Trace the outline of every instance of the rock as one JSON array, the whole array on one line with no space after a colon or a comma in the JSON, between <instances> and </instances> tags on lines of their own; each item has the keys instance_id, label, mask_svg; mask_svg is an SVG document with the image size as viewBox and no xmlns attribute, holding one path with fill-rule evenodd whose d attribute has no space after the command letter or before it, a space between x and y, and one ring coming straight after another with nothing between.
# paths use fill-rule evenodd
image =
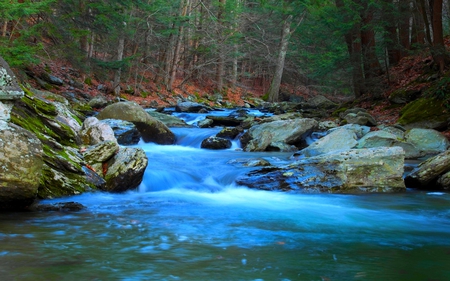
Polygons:
<instances>
[{"instance_id":1,"label":"rock","mask_svg":"<svg viewBox=\"0 0 450 281\"><path fill-rule=\"evenodd\" d=\"M231 147L232 145L231 141L228 139L217 137L209 137L205 139L204 139L201 144L201 148L210 149L227 149Z\"/></svg>"},{"instance_id":2,"label":"rock","mask_svg":"<svg viewBox=\"0 0 450 281\"><path fill-rule=\"evenodd\" d=\"M107 106L109 102L108 101L104 96L100 95L97 96L91 99L88 103L89 106L96 109L101 109Z\"/></svg>"},{"instance_id":3,"label":"rock","mask_svg":"<svg viewBox=\"0 0 450 281\"><path fill-rule=\"evenodd\" d=\"M64 84L63 80L53 75L49 74L45 72L41 74L41 79L48 83L53 85L62 86Z\"/></svg>"},{"instance_id":4,"label":"rock","mask_svg":"<svg viewBox=\"0 0 450 281\"><path fill-rule=\"evenodd\" d=\"M82 143L78 133L81 124L77 118L64 104L47 100L38 96L32 96L27 94L21 99L16 101L11 111L11 122L34 133L41 141L50 137L54 139L59 143L66 146L76 147Z\"/></svg>"},{"instance_id":5,"label":"rock","mask_svg":"<svg viewBox=\"0 0 450 281\"><path fill-rule=\"evenodd\" d=\"M31 212L32 211L47 212L51 211L68 212L80 211L86 208L85 206L79 203L75 202L59 202L61 203L45 204L36 204L30 207Z\"/></svg>"},{"instance_id":6,"label":"rock","mask_svg":"<svg viewBox=\"0 0 450 281\"><path fill-rule=\"evenodd\" d=\"M43 147L41 141L32 133L16 125L0 121L0 209L19 209L31 204L37 195L41 175L43 166Z\"/></svg>"},{"instance_id":7,"label":"rock","mask_svg":"<svg viewBox=\"0 0 450 281\"><path fill-rule=\"evenodd\" d=\"M132 122L114 119L105 119L100 121L100 123L104 123L110 126L118 143L122 145L133 145L138 144L141 138L140 132L138 131L136 127Z\"/></svg>"},{"instance_id":8,"label":"rock","mask_svg":"<svg viewBox=\"0 0 450 281\"><path fill-rule=\"evenodd\" d=\"M402 109L400 113L401 115L398 121L398 123L408 129L413 128L423 128L440 130L441 129L445 129L448 125L450 117L450 114L445 107L444 103L440 99L434 98L420 98L408 104Z\"/></svg>"},{"instance_id":9,"label":"rock","mask_svg":"<svg viewBox=\"0 0 450 281\"><path fill-rule=\"evenodd\" d=\"M146 110L147 113L154 118L164 123L166 126L171 127L192 127L189 125L183 120L175 116L170 115L162 113L156 111Z\"/></svg>"},{"instance_id":10,"label":"rock","mask_svg":"<svg viewBox=\"0 0 450 281\"><path fill-rule=\"evenodd\" d=\"M338 104L335 103L331 101L325 97L321 95L318 95L308 100L307 101L302 107L303 108L314 108L329 109L333 109L338 107Z\"/></svg>"},{"instance_id":11,"label":"rock","mask_svg":"<svg viewBox=\"0 0 450 281\"><path fill-rule=\"evenodd\" d=\"M165 124L149 115L142 107L135 103L131 102L119 102L108 106L101 111L97 117L99 119L116 119L133 122L141 134L142 139L146 142L154 142L160 144L173 144L175 141L175 135Z\"/></svg>"},{"instance_id":12,"label":"rock","mask_svg":"<svg viewBox=\"0 0 450 281\"><path fill-rule=\"evenodd\" d=\"M321 121L323 122L319 122L318 129L318 130L322 131L326 131L331 129L339 127L338 126L338 124L336 122L332 121Z\"/></svg>"},{"instance_id":13,"label":"rock","mask_svg":"<svg viewBox=\"0 0 450 281\"><path fill-rule=\"evenodd\" d=\"M350 113L348 114L343 118L346 123L351 124L356 124L364 126L370 126L372 127L377 125L376 121L369 113L360 111L361 112L355 113Z\"/></svg>"},{"instance_id":14,"label":"rock","mask_svg":"<svg viewBox=\"0 0 450 281\"><path fill-rule=\"evenodd\" d=\"M8 122L10 119L10 113L13 106L13 104L6 101L2 101L4 102L0 102L0 121L3 121Z\"/></svg>"},{"instance_id":15,"label":"rock","mask_svg":"<svg viewBox=\"0 0 450 281\"><path fill-rule=\"evenodd\" d=\"M409 130L405 133L405 137L406 141L410 143L416 147L425 154L432 155L438 154L445 151L449 148L450 144L449 140L442 134L436 130L430 129L412 128L414 129Z\"/></svg>"},{"instance_id":16,"label":"rock","mask_svg":"<svg viewBox=\"0 0 450 281\"><path fill-rule=\"evenodd\" d=\"M241 137L241 143L243 144L245 151L265 151L269 150L290 151L296 150L296 147L303 145L305 138L317 127L318 123L315 119L302 118L300 119L282 120L265 123L253 126Z\"/></svg>"},{"instance_id":17,"label":"rock","mask_svg":"<svg viewBox=\"0 0 450 281\"><path fill-rule=\"evenodd\" d=\"M220 132L216 134L216 137L229 139L232 140L234 139L243 131L242 128L238 127L224 127Z\"/></svg>"},{"instance_id":18,"label":"rock","mask_svg":"<svg viewBox=\"0 0 450 281\"><path fill-rule=\"evenodd\" d=\"M120 148L119 152L105 164L106 172L104 176L106 183L105 191L114 192L122 192L137 188L142 181L144 173L148 163L148 159L143 149L139 148L131 148L128 147L124 148Z\"/></svg>"},{"instance_id":19,"label":"rock","mask_svg":"<svg viewBox=\"0 0 450 281\"><path fill-rule=\"evenodd\" d=\"M175 110L178 112L187 112L196 113L203 109L206 109L206 106L198 103L187 101L185 102L181 102L176 105Z\"/></svg>"},{"instance_id":20,"label":"rock","mask_svg":"<svg viewBox=\"0 0 450 281\"><path fill-rule=\"evenodd\" d=\"M21 99L24 95L24 91L20 87L17 82L16 77L10 68L7 62L0 56L0 100L10 100Z\"/></svg>"},{"instance_id":21,"label":"rock","mask_svg":"<svg viewBox=\"0 0 450 281\"><path fill-rule=\"evenodd\" d=\"M357 136L355 132L347 128L341 127L341 128L334 130L330 133L324 137L316 141L307 147L297 153L296 152L296 156L301 155L301 156L310 157L328 153L333 151L342 150L347 150L353 148L358 144L357 140Z\"/></svg>"},{"instance_id":22,"label":"rock","mask_svg":"<svg viewBox=\"0 0 450 281\"><path fill-rule=\"evenodd\" d=\"M118 151L119 149L119 145L114 141L105 141L88 148L83 152L83 156L84 160L88 162L90 165L94 165L96 163L102 163L107 161L113 157Z\"/></svg>"},{"instance_id":23,"label":"rock","mask_svg":"<svg viewBox=\"0 0 450 281\"><path fill-rule=\"evenodd\" d=\"M56 142L52 143L49 139L46 145L43 170L38 192L38 198L53 198L72 195L77 195L90 190L94 190L98 187L98 183L92 180L94 177L86 170L84 160L77 150L69 147L62 146Z\"/></svg>"},{"instance_id":24,"label":"rock","mask_svg":"<svg viewBox=\"0 0 450 281\"><path fill-rule=\"evenodd\" d=\"M197 126L200 128L207 128L212 127L212 126L214 122L214 121L208 118L206 118L198 122Z\"/></svg>"},{"instance_id":25,"label":"rock","mask_svg":"<svg viewBox=\"0 0 450 281\"><path fill-rule=\"evenodd\" d=\"M394 104L405 104L412 101L416 99L421 95L422 91L413 89L409 90L402 88L398 90L393 92L389 97L389 101Z\"/></svg>"},{"instance_id":26,"label":"rock","mask_svg":"<svg viewBox=\"0 0 450 281\"><path fill-rule=\"evenodd\" d=\"M117 142L114 132L107 122L101 122L95 117L88 117L84 122L80 133L81 137L83 143L87 145L95 145L101 143L105 141L113 141Z\"/></svg>"},{"instance_id":27,"label":"rock","mask_svg":"<svg viewBox=\"0 0 450 281\"><path fill-rule=\"evenodd\" d=\"M415 159L425 156L417 147L412 144L401 139L396 135L384 130L379 130L381 131L376 131L370 132L363 137L358 142L357 148L363 148L386 147L391 147L398 146L403 148L405 152L405 159Z\"/></svg>"},{"instance_id":28,"label":"rock","mask_svg":"<svg viewBox=\"0 0 450 281\"><path fill-rule=\"evenodd\" d=\"M448 172L447 172L438 179L437 184L439 187L445 190L450 190L450 171Z\"/></svg>"},{"instance_id":29,"label":"rock","mask_svg":"<svg viewBox=\"0 0 450 281\"><path fill-rule=\"evenodd\" d=\"M228 163L228 164L244 166L245 167L250 167L267 166L271 166L270 162L262 158L251 158L247 159L238 159L230 160Z\"/></svg>"},{"instance_id":30,"label":"rock","mask_svg":"<svg viewBox=\"0 0 450 281\"><path fill-rule=\"evenodd\" d=\"M384 148L354 149L330 153L300 160L291 164L278 167L273 166L259 169L248 173L244 176L239 177L236 182L241 185L264 190L273 190L307 192L346 193L379 192L392 192L405 191L405 186L403 180L404 152L402 148L398 147Z\"/></svg>"},{"instance_id":31,"label":"rock","mask_svg":"<svg viewBox=\"0 0 450 281\"><path fill-rule=\"evenodd\" d=\"M213 121L211 126L229 126L233 127L238 126L242 123L241 122L245 120L245 117L231 116L215 116L209 115L205 117Z\"/></svg>"},{"instance_id":32,"label":"rock","mask_svg":"<svg viewBox=\"0 0 450 281\"><path fill-rule=\"evenodd\" d=\"M417 166L409 175L405 177L405 182L407 187L417 188L424 189L434 189L438 188L436 182L440 176L450 171L450 150L446 151L428 159Z\"/></svg>"}]
</instances>

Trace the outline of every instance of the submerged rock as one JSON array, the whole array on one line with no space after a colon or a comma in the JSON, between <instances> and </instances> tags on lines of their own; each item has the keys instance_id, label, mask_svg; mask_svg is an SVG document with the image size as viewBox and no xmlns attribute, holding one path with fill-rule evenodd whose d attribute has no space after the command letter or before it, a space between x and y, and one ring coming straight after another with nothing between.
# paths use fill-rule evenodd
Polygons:
<instances>
[{"instance_id":1,"label":"submerged rock","mask_svg":"<svg viewBox=\"0 0 450 281\"><path fill-rule=\"evenodd\" d=\"M343 151L330 153L300 160L288 165L277 167L272 166L253 171L237 179L238 184L254 188L266 190L273 190L307 192L346 193L377 192L396 192L405 190L405 186L403 180L404 152L402 148L398 147L391 148L354 149Z\"/></svg>"},{"instance_id":2,"label":"submerged rock","mask_svg":"<svg viewBox=\"0 0 450 281\"><path fill-rule=\"evenodd\" d=\"M16 125L0 121L0 209L19 209L33 202L37 195L39 184L39 180L42 174L43 162L43 147L41 141L34 135L28 131Z\"/></svg>"}]
</instances>

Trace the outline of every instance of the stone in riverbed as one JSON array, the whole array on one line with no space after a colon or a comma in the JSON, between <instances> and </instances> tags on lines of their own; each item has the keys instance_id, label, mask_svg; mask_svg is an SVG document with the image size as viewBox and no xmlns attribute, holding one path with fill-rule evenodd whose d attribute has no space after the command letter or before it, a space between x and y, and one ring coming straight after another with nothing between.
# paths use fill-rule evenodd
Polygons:
<instances>
[{"instance_id":1,"label":"stone in riverbed","mask_svg":"<svg viewBox=\"0 0 450 281\"><path fill-rule=\"evenodd\" d=\"M108 106L101 111L97 116L98 120L109 119L117 119L132 122L136 126L145 142L154 142L160 144L173 144L175 141L175 135L164 123L152 117L139 105L133 102L119 102Z\"/></svg>"},{"instance_id":2,"label":"stone in riverbed","mask_svg":"<svg viewBox=\"0 0 450 281\"><path fill-rule=\"evenodd\" d=\"M203 140L201 144L201 148L210 149L227 149L231 147L232 145L231 141L228 139L223 138L219 137L216 137L212 136L214 137L209 137Z\"/></svg>"},{"instance_id":3,"label":"stone in riverbed","mask_svg":"<svg viewBox=\"0 0 450 281\"><path fill-rule=\"evenodd\" d=\"M273 166L253 171L237 179L238 184L258 189L305 192L350 193L381 192L396 192L405 190L405 186L403 180L404 152L402 148L398 147L386 148L354 149L330 153L300 160L291 164L278 167Z\"/></svg>"},{"instance_id":4,"label":"stone in riverbed","mask_svg":"<svg viewBox=\"0 0 450 281\"><path fill-rule=\"evenodd\" d=\"M436 183L441 175L443 175L448 172L450 172L450 150L446 151L428 159L425 161L419 164L419 166L412 171L405 179L405 184L409 187L424 189L436 189L440 187ZM445 178L441 180L441 182L446 179Z\"/></svg>"}]
</instances>

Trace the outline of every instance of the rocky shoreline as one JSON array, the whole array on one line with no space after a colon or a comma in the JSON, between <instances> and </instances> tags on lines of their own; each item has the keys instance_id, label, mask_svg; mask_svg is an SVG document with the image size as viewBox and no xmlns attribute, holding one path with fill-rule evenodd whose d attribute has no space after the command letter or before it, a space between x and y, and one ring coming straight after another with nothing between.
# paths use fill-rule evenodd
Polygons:
<instances>
[{"instance_id":1,"label":"rocky shoreline","mask_svg":"<svg viewBox=\"0 0 450 281\"><path fill-rule=\"evenodd\" d=\"M303 192L351 193L380 192L403 192L408 187L435 190L450 190L450 156L448 139L438 131L426 125L434 122L420 122L420 127L409 124L399 124L395 126L378 125L375 118L363 109L353 108L342 110L336 120L330 122L329 112L338 110L338 105L320 96L301 103L256 104L246 103L247 107L255 106L273 113L271 117L257 118L247 114L245 107L234 111L230 116L220 117L209 116L197 125L201 127L224 126L223 130L217 135L207 139L201 144L204 149L229 149L231 139L239 138L243 151L279 151L292 152L292 162L287 165L277 166L267 162L251 159L229 164L261 166L235 181L240 185L267 190ZM121 192L136 188L141 182L148 160L143 149L125 146L136 143L139 139L160 144L174 144L175 136L169 127L189 126L163 110L148 112L138 104L126 101L109 102L100 97L90 100L69 100L62 96L33 89L19 87L14 75L3 61L0 82L0 210L40 209L32 206L39 199L67 196L95 190L111 192ZM181 112L207 112L212 109L202 104L180 100L175 109ZM418 159L423 162L404 178L405 160ZM101 108L99 115L92 108Z\"/></svg>"}]
</instances>

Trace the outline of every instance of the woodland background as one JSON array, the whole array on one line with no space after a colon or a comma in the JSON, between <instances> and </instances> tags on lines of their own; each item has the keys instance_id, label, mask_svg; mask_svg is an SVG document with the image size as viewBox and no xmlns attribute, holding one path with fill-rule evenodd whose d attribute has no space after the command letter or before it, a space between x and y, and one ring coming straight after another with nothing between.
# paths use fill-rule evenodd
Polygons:
<instances>
[{"instance_id":1,"label":"woodland background","mask_svg":"<svg viewBox=\"0 0 450 281\"><path fill-rule=\"evenodd\" d=\"M0 54L15 69L26 69L44 63L63 61L82 71L85 83L95 80L109 85L111 91L118 95L122 92L144 97L154 90L169 94L194 84L213 92L258 90L267 101L278 101L280 92L286 91L292 94L320 93L355 98L375 98L383 96L393 81L401 81L401 73L390 70L404 58L419 55L433 59L428 68L420 71L435 71L446 84L448 56L445 44L445 36L449 30L450 1L426 0L320 0L145 0L1 0L0 5ZM433 94L448 95L444 90Z\"/></svg>"}]
</instances>

